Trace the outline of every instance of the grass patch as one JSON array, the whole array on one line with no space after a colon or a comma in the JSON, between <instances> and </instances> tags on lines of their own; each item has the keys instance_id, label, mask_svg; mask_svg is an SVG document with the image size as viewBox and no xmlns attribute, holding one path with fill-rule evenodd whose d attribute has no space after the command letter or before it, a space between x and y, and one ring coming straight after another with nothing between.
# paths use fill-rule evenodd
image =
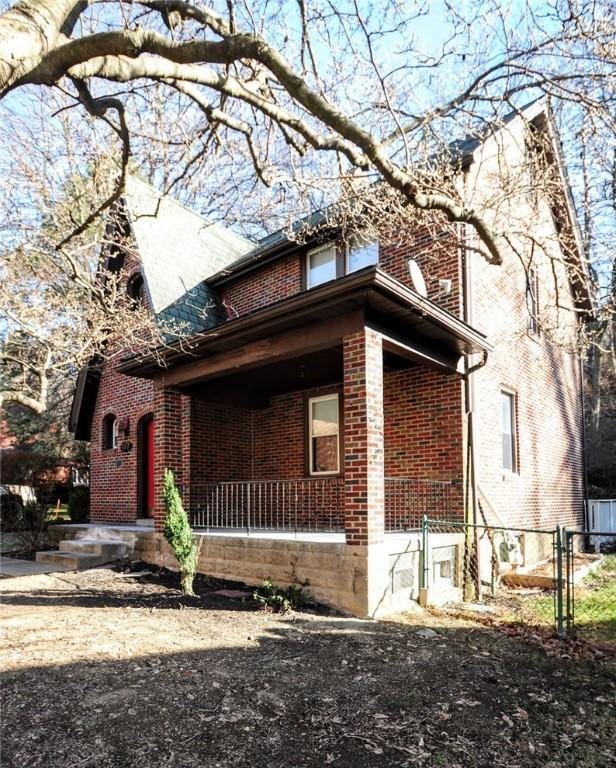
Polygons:
<instances>
[{"instance_id":1,"label":"grass patch","mask_svg":"<svg viewBox=\"0 0 616 768\"><path fill-rule=\"evenodd\" d=\"M607 555L599 568L584 579L580 585L575 588L575 623L578 628L598 639L616 640L616 555Z\"/></svg>"},{"instance_id":2,"label":"grass patch","mask_svg":"<svg viewBox=\"0 0 616 768\"><path fill-rule=\"evenodd\" d=\"M616 555L606 555L600 566L574 587L574 614L575 626L587 639L616 641ZM518 618L525 622L540 625L551 623L554 619L554 599L551 593L545 596L533 595L521 598L518 608Z\"/></svg>"}]
</instances>

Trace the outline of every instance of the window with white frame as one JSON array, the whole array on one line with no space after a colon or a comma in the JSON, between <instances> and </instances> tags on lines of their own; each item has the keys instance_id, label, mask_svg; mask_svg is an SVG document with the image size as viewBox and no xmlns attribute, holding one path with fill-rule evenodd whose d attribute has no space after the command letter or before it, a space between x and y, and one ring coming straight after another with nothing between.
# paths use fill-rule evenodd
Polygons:
<instances>
[{"instance_id":1,"label":"window with white frame","mask_svg":"<svg viewBox=\"0 0 616 768\"><path fill-rule=\"evenodd\" d=\"M527 281L526 300L528 312L527 328L530 334L539 335L539 322L538 291L539 289L537 271L532 267L528 269Z\"/></svg>"},{"instance_id":2,"label":"window with white frame","mask_svg":"<svg viewBox=\"0 0 616 768\"><path fill-rule=\"evenodd\" d=\"M350 273L371 265L378 265L379 257L379 251L378 242L360 233L352 236L349 241L346 258L346 272Z\"/></svg>"},{"instance_id":3,"label":"window with white frame","mask_svg":"<svg viewBox=\"0 0 616 768\"><path fill-rule=\"evenodd\" d=\"M113 449L117 447L118 435L118 422L116 416L113 414L108 414L103 418L102 441L102 446L104 450Z\"/></svg>"},{"instance_id":4,"label":"window with white frame","mask_svg":"<svg viewBox=\"0 0 616 768\"><path fill-rule=\"evenodd\" d=\"M308 429L309 475L316 475L336 474L340 471L339 438L340 431L339 422L339 399L338 394L310 398L308 402Z\"/></svg>"},{"instance_id":5,"label":"window with white frame","mask_svg":"<svg viewBox=\"0 0 616 768\"><path fill-rule=\"evenodd\" d=\"M307 288L311 288L326 282L333 280L337 277L337 269L336 246L334 242L330 242L308 251L306 259L306 284Z\"/></svg>"},{"instance_id":6,"label":"window with white frame","mask_svg":"<svg viewBox=\"0 0 616 768\"><path fill-rule=\"evenodd\" d=\"M501 424L502 446L502 465L504 470L511 472L517 472L517 461L515 420L515 394L506 390L501 390Z\"/></svg>"}]
</instances>

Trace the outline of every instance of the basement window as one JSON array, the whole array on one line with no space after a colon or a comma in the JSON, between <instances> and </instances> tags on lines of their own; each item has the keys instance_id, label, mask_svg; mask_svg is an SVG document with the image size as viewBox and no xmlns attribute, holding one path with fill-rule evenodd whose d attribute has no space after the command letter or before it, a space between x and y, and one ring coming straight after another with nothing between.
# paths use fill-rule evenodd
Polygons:
<instances>
[{"instance_id":1,"label":"basement window","mask_svg":"<svg viewBox=\"0 0 616 768\"><path fill-rule=\"evenodd\" d=\"M337 394L309 398L308 405L308 427L309 475L326 475L339 473L340 469L339 444L339 399Z\"/></svg>"},{"instance_id":2,"label":"basement window","mask_svg":"<svg viewBox=\"0 0 616 768\"><path fill-rule=\"evenodd\" d=\"M113 414L108 414L103 418L102 441L102 446L103 450L109 450L117 447L118 435L118 422L116 416Z\"/></svg>"}]
</instances>

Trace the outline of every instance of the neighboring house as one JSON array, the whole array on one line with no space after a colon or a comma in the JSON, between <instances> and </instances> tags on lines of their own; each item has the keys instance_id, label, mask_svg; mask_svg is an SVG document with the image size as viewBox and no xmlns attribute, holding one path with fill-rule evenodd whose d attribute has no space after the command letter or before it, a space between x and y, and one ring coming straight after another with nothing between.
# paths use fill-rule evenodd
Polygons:
<instances>
[{"instance_id":1,"label":"neighboring house","mask_svg":"<svg viewBox=\"0 0 616 768\"><path fill-rule=\"evenodd\" d=\"M91 440L91 517L97 523L133 523L150 517L156 532L140 554L153 562L165 562L160 535L164 513L161 492L164 468L172 468L195 526L205 532L198 568L204 572L254 583L269 576L276 582L304 581L315 596L360 616L384 613L414 592L407 582L392 577L392 568L415 544L422 516L522 526L583 525L583 461L580 362L573 345L580 316L591 308L581 277L583 261L566 179L560 174L558 199L529 201L528 226L552 232L557 261L538 248L529 265L505 250L503 266L490 266L477 251L475 240L460 226L461 237L446 236L426 247L425 230L407 232L395 245L351 239L345 247L334 231L299 245L279 232L254 245L206 222L167 198L159 200L146 185L130 181L124 202L141 263L118 263L131 273L128 288L138 282L155 314L184 318L197 332L189 344L161 350L164 367L150 357L136 357L81 373L73 407L72 426L77 438ZM464 182L476 190L490 190L490 163L526 151L528 123L545 135L553 129L540 103L511 118L506 129L460 146ZM561 174L556 143L551 161Z\"/></svg>"}]
</instances>

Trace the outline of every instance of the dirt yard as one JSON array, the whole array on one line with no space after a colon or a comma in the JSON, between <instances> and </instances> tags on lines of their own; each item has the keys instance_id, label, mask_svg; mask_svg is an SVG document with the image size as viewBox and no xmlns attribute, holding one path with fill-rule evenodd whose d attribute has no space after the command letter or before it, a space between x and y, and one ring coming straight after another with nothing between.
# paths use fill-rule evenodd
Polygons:
<instances>
[{"instance_id":1,"label":"dirt yard","mask_svg":"<svg viewBox=\"0 0 616 768\"><path fill-rule=\"evenodd\" d=\"M613 667L547 655L542 648L477 625L417 615L386 622L369 622L305 613L275 615L257 610L251 598L243 602L210 594L213 586L200 581L201 596L188 601L155 576L130 577L102 568L88 573L1 579L3 710L2 768L83 768L236 767L298 768L324 766L468 766L557 768L616 765L616 678Z\"/></svg>"}]
</instances>

